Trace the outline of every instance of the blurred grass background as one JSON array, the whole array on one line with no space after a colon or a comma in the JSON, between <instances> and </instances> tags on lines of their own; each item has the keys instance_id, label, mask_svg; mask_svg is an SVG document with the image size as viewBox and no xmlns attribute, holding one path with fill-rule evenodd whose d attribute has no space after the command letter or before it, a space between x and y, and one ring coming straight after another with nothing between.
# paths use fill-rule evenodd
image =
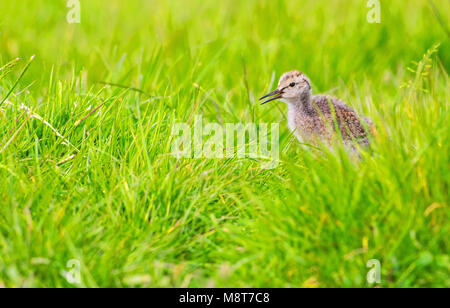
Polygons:
<instances>
[{"instance_id":1,"label":"blurred grass background","mask_svg":"<svg viewBox=\"0 0 450 308\"><path fill-rule=\"evenodd\" d=\"M152 1L81 1L81 24L67 24L66 1L30 0L0 2L0 67L17 57L23 59L0 73L0 99L11 90L31 55L37 55L0 112L0 286L72 286L62 277L68 259L82 260L82 286L217 286L284 287L369 286L366 281L367 261L374 258L382 261L382 286L416 287L425 286L449 287L450 262L448 252L449 119L448 115L450 52L448 32L450 5L449 0L381 1L381 24L367 23L367 1L202 1L196 0ZM373 139L372 153L365 155L359 164L352 163L342 152L322 154L301 149L290 137L283 114L286 108L280 102L261 108L255 100L270 89L281 73L299 68L311 78L315 92L334 94L373 119L379 132ZM173 122L186 122L195 114L201 114L210 122L280 122L282 162L277 169L260 171L258 160L179 160L169 156ZM101 84L107 82L135 88L142 92ZM31 117L22 104L40 116ZM64 137L58 137L45 120ZM86 118L96 106L101 107Z\"/></svg>"}]
</instances>

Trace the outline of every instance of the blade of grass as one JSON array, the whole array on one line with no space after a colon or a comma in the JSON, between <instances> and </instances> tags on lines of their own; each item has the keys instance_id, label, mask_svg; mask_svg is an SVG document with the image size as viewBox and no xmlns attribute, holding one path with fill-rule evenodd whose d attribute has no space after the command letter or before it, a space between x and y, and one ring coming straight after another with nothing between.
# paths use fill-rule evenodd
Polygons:
<instances>
[{"instance_id":1,"label":"blade of grass","mask_svg":"<svg viewBox=\"0 0 450 308\"><path fill-rule=\"evenodd\" d=\"M0 108L3 104L9 97L17 86L20 81L23 77L29 68L35 57L34 54L30 59L25 67L16 81L7 94L2 100L0 103Z\"/></svg>"}]
</instances>

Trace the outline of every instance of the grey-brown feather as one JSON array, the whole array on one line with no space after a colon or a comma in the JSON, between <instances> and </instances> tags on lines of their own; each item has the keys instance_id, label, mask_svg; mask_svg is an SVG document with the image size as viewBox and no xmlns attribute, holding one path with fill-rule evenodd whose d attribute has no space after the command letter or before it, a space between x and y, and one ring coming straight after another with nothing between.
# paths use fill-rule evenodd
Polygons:
<instances>
[{"instance_id":1,"label":"grey-brown feather","mask_svg":"<svg viewBox=\"0 0 450 308\"><path fill-rule=\"evenodd\" d=\"M293 110L295 127L300 128L300 134L310 138L319 137L329 139L333 135L331 131L336 131L336 124L344 141L356 141L362 145L369 145L368 135L366 130L371 124L370 120L363 119L367 122L363 125L358 115L353 109L345 104L337 98L324 95L317 95L312 97L310 104L306 101L294 107L297 110Z\"/></svg>"}]
</instances>

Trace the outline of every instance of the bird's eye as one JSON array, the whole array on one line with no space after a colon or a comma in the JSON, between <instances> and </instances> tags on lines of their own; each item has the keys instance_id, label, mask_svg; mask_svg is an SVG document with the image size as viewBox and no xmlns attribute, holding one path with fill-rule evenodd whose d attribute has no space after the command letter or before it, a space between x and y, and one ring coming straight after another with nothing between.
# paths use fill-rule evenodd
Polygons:
<instances>
[{"instance_id":1,"label":"bird's eye","mask_svg":"<svg viewBox=\"0 0 450 308\"><path fill-rule=\"evenodd\" d=\"M295 83L293 82L289 84L290 87L294 87L295 85Z\"/></svg>"}]
</instances>

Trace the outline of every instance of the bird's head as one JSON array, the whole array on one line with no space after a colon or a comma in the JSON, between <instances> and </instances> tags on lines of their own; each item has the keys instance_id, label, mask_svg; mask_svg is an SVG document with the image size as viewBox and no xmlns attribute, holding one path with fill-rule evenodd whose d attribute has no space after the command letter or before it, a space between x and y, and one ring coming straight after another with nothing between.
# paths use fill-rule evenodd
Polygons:
<instances>
[{"instance_id":1,"label":"bird's head","mask_svg":"<svg viewBox=\"0 0 450 308\"><path fill-rule=\"evenodd\" d=\"M310 81L304 74L296 70L285 73L281 77L277 89L270 93L260 98L260 100L271 97L265 101L261 103L261 105L269 102L273 100L279 99L287 103L294 103L301 100L310 95L312 90Z\"/></svg>"}]
</instances>

